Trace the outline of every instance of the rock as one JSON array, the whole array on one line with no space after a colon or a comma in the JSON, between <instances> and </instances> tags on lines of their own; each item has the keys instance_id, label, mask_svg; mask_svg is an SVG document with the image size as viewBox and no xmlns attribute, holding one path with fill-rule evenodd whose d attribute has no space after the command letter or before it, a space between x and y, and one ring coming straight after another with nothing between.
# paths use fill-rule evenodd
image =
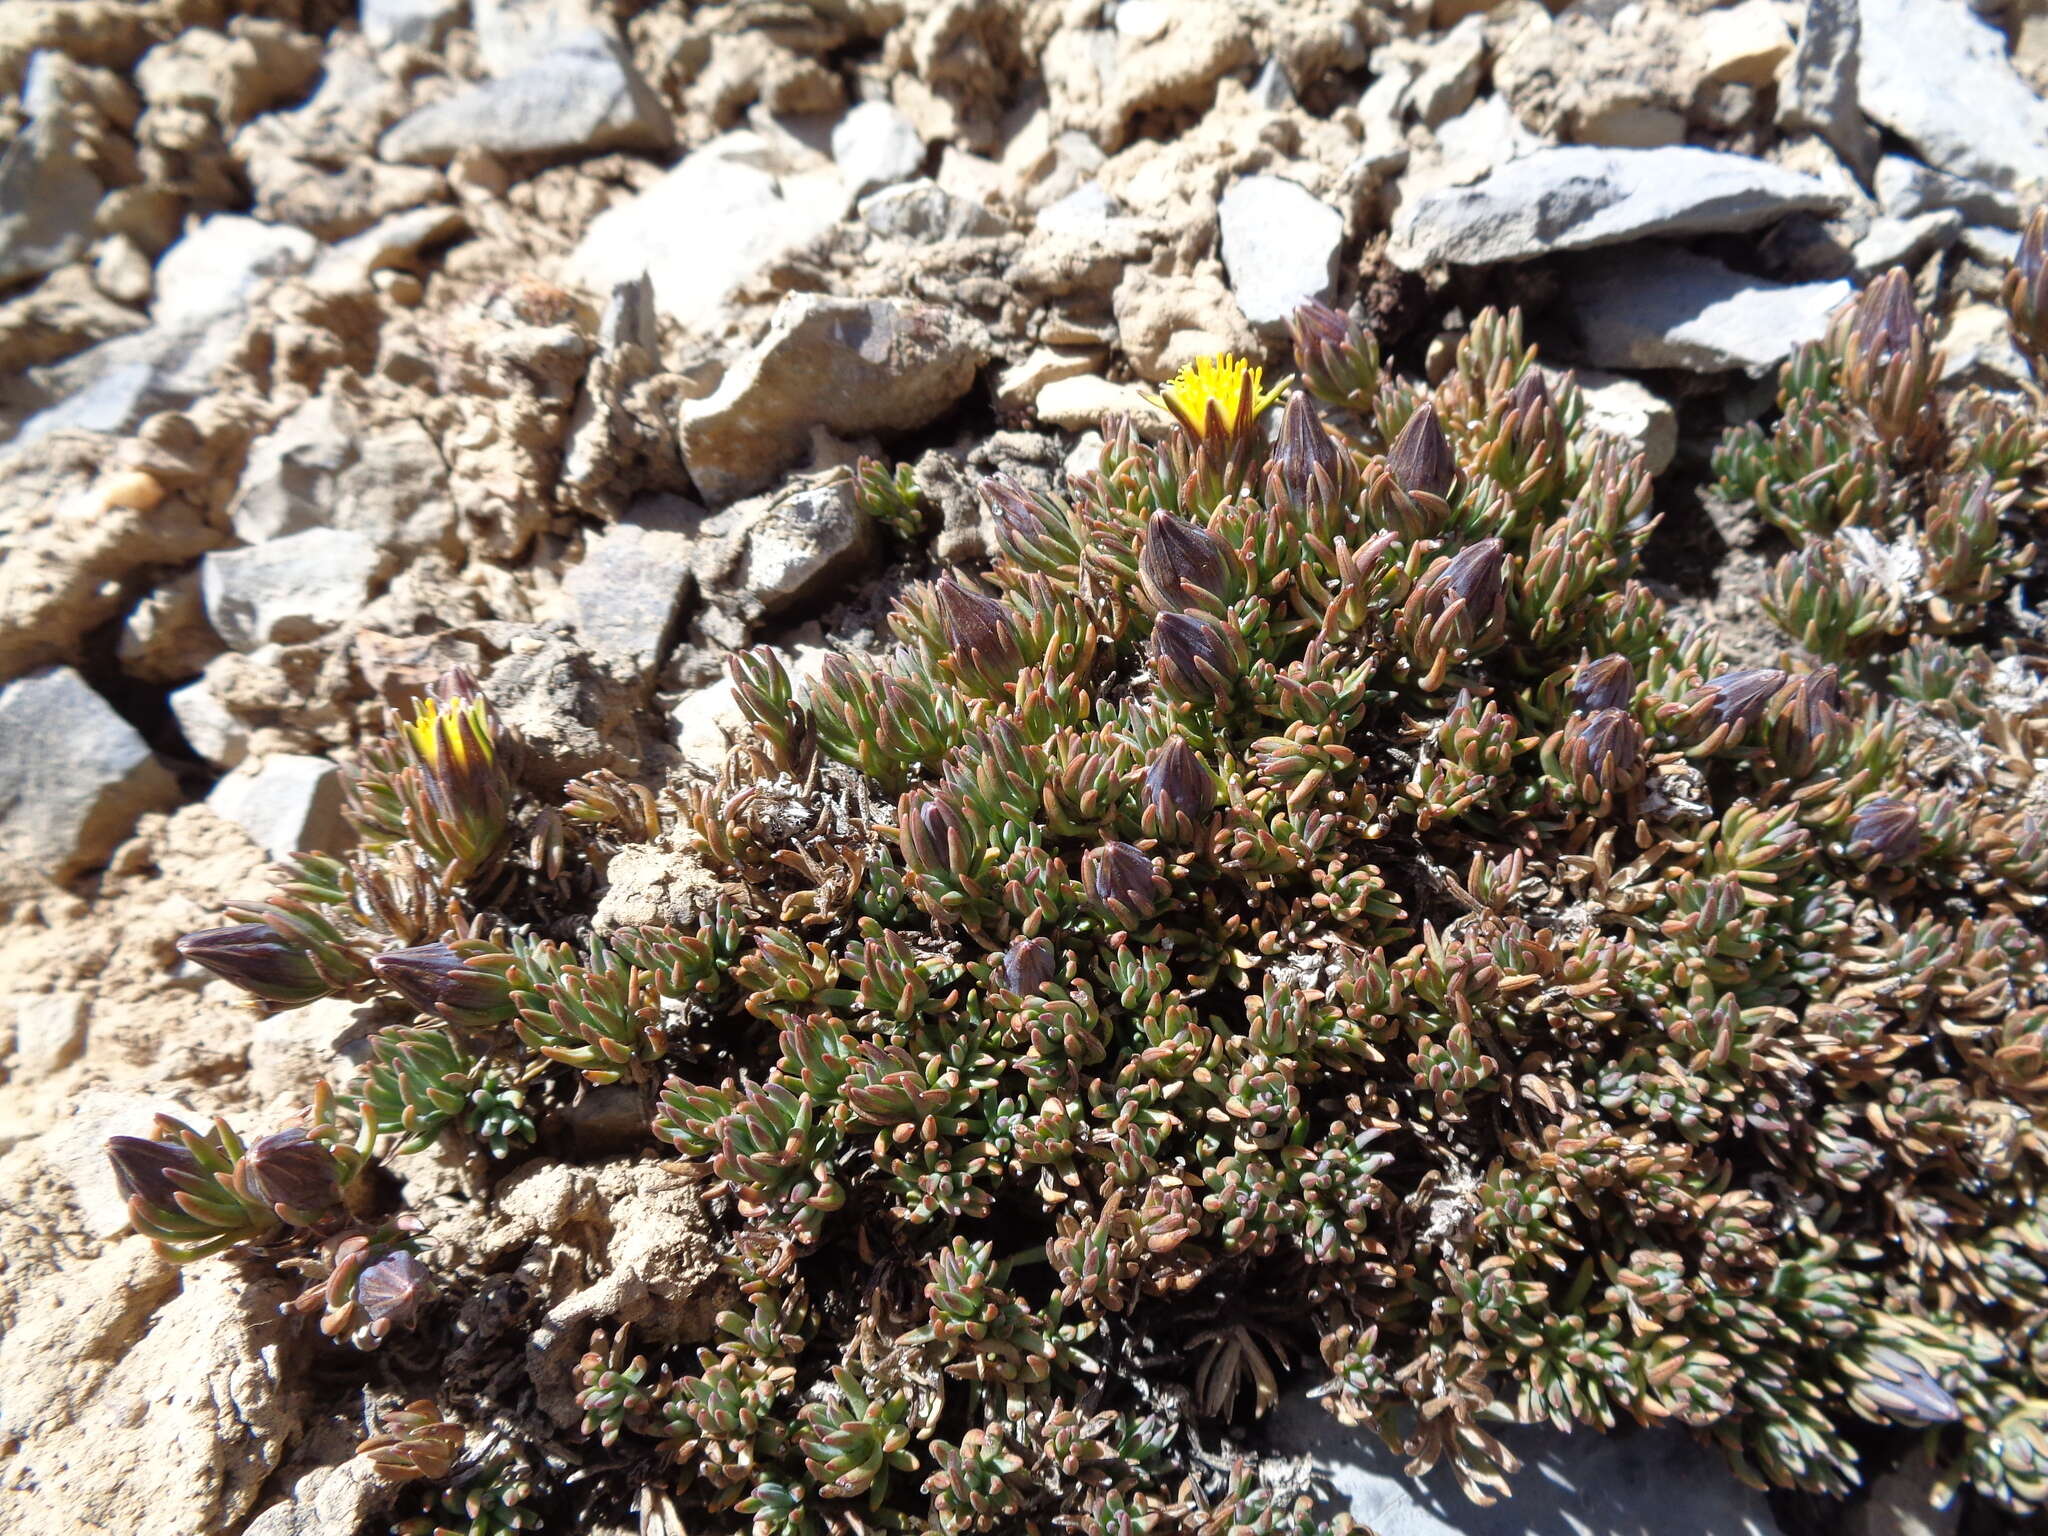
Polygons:
<instances>
[{"instance_id":1,"label":"rock","mask_svg":"<svg viewBox=\"0 0 2048 1536\"><path fill-rule=\"evenodd\" d=\"M208 681L203 678L168 694L167 704L186 741L203 760L222 770L233 768L246 756L250 735L249 728L228 710Z\"/></svg>"},{"instance_id":2,"label":"rock","mask_svg":"<svg viewBox=\"0 0 2048 1536\"><path fill-rule=\"evenodd\" d=\"M86 1042L89 1007L87 998L74 992L17 995L13 1006L15 1043L18 1068L23 1077L36 1078L53 1074L73 1062L82 1052Z\"/></svg>"},{"instance_id":3,"label":"rock","mask_svg":"<svg viewBox=\"0 0 2048 1536\"><path fill-rule=\"evenodd\" d=\"M819 599L866 563L874 547L872 520L855 506L849 479L840 477L817 483L795 482L791 487L735 504L703 524L693 562L699 584L709 598L749 622Z\"/></svg>"},{"instance_id":4,"label":"rock","mask_svg":"<svg viewBox=\"0 0 2048 1536\"><path fill-rule=\"evenodd\" d=\"M731 367L712 396L681 405L679 431L685 463L700 493L716 504L766 484L802 454L816 426L844 436L924 427L967 392L990 347L977 324L949 308L889 299L863 301L797 293L783 300L763 340Z\"/></svg>"},{"instance_id":5,"label":"rock","mask_svg":"<svg viewBox=\"0 0 2048 1536\"><path fill-rule=\"evenodd\" d=\"M1375 49L1369 64L1376 79L1361 104L1360 113L1368 122L1378 119L1398 124L1411 117L1432 128L1471 107L1486 59L1486 18L1473 14L1441 34L1396 38Z\"/></svg>"},{"instance_id":6,"label":"rock","mask_svg":"<svg viewBox=\"0 0 2048 1536\"><path fill-rule=\"evenodd\" d=\"M1699 66L1705 79L1761 87L1771 83L1781 62L1793 52L1793 37L1771 0L1741 0L1740 4L1707 11L1696 20L1693 62Z\"/></svg>"},{"instance_id":7,"label":"rock","mask_svg":"<svg viewBox=\"0 0 2048 1536\"><path fill-rule=\"evenodd\" d=\"M1121 148L1135 120L1145 113L1188 111L1198 115L1216 98L1216 82L1227 73L1257 61L1251 19L1223 0L1178 0L1174 4L1149 6L1144 23L1136 33L1076 26L1060 28L1045 46L1041 67L1056 125L1088 132L1106 152Z\"/></svg>"},{"instance_id":8,"label":"rock","mask_svg":"<svg viewBox=\"0 0 2048 1536\"><path fill-rule=\"evenodd\" d=\"M360 533L317 527L246 548L208 553L201 566L202 593L210 623L232 649L247 652L269 642L292 644L314 639L351 620L367 602L381 570L381 559L373 543Z\"/></svg>"},{"instance_id":9,"label":"rock","mask_svg":"<svg viewBox=\"0 0 2048 1536\"><path fill-rule=\"evenodd\" d=\"M593 152L616 149L665 149L673 143L674 126L658 96L647 86L616 39L599 28L566 39L554 52L526 67L416 110L384 133L377 152L384 160L443 165L461 152L476 150L514 156Z\"/></svg>"},{"instance_id":10,"label":"rock","mask_svg":"<svg viewBox=\"0 0 2048 1536\"><path fill-rule=\"evenodd\" d=\"M1330 296L1344 233L1344 216L1295 182L1271 174L1238 178L1224 191L1218 206L1221 254L1235 295L1247 321L1257 329L1282 329L1300 303Z\"/></svg>"},{"instance_id":11,"label":"rock","mask_svg":"<svg viewBox=\"0 0 2048 1536\"><path fill-rule=\"evenodd\" d=\"M128 615L117 643L116 656L125 674L143 681L161 684L185 681L198 675L224 647L206 619L196 571L185 571L147 594Z\"/></svg>"},{"instance_id":12,"label":"rock","mask_svg":"<svg viewBox=\"0 0 2048 1536\"><path fill-rule=\"evenodd\" d=\"M1491 93L1437 128L1433 144L1419 148L1412 156L1403 147L1402 152L1408 163L1400 185L1403 199L1417 199L1438 188L1472 183L1510 161L1546 148L1547 142L1523 125L1503 95Z\"/></svg>"},{"instance_id":13,"label":"rock","mask_svg":"<svg viewBox=\"0 0 2048 1536\"><path fill-rule=\"evenodd\" d=\"M1753 228L1795 212L1830 212L1837 200L1820 182L1741 155L1688 147L1635 150L1565 146L1539 150L1501 167L1474 186L1441 189L1402 206L1395 219L1387 254L1397 267L1412 271L1446 263L1475 265L1525 260L1551 252L1583 249L1651 236L1688 235Z\"/></svg>"},{"instance_id":14,"label":"rock","mask_svg":"<svg viewBox=\"0 0 2048 1536\"><path fill-rule=\"evenodd\" d=\"M1990 269L1999 276L2016 260L2020 239L2017 233L2005 229L1970 226L1961 231L1959 242L1965 252L1975 261Z\"/></svg>"},{"instance_id":15,"label":"rock","mask_svg":"<svg viewBox=\"0 0 2048 1536\"><path fill-rule=\"evenodd\" d=\"M1009 227L982 203L953 195L927 178L885 187L860 200L857 210L863 222L878 235L917 244L1000 235Z\"/></svg>"},{"instance_id":16,"label":"rock","mask_svg":"<svg viewBox=\"0 0 2048 1536\"><path fill-rule=\"evenodd\" d=\"M2048 106L2009 61L2004 36L1961 0L1860 0L1862 35L1859 88L1862 111L1918 150L1922 160L1939 170L2016 192L2048 180Z\"/></svg>"},{"instance_id":17,"label":"rock","mask_svg":"<svg viewBox=\"0 0 2048 1536\"><path fill-rule=\"evenodd\" d=\"M176 802L176 783L140 736L70 667L52 666L32 672L0 687L0 899L32 894L47 880L62 882L104 860L144 813Z\"/></svg>"},{"instance_id":18,"label":"rock","mask_svg":"<svg viewBox=\"0 0 2048 1536\"><path fill-rule=\"evenodd\" d=\"M912 122L894 106L882 101L866 101L852 108L834 128L831 138L832 156L848 189L857 195L873 189L905 181L917 176L924 164L925 146Z\"/></svg>"},{"instance_id":19,"label":"rock","mask_svg":"<svg viewBox=\"0 0 2048 1536\"><path fill-rule=\"evenodd\" d=\"M1674 407L1633 379L1588 369L1577 375L1584 403L1584 424L1632 443L1644 453L1646 469L1653 475L1663 473L1674 457L1679 431Z\"/></svg>"},{"instance_id":20,"label":"rock","mask_svg":"<svg viewBox=\"0 0 2048 1536\"><path fill-rule=\"evenodd\" d=\"M685 761L715 773L725 758L729 742L745 732L748 724L736 701L730 678L721 676L717 681L684 695L671 711L677 749ZM803 696L821 673L822 664L830 652L822 646L799 645L781 657L799 698Z\"/></svg>"},{"instance_id":21,"label":"rock","mask_svg":"<svg viewBox=\"0 0 2048 1536\"><path fill-rule=\"evenodd\" d=\"M726 135L687 155L653 187L610 208L595 219L567 263L568 280L602 295L645 272L653 285L657 307L687 332L715 332L727 319L727 301L736 288L835 225L848 203L836 170L800 172L765 169L751 161L766 145L759 134L739 132Z\"/></svg>"},{"instance_id":22,"label":"rock","mask_svg":"<svg viewBox=\"0 0 2048 1536\"><path fill-rule=\"evenodd\" d=\"M473 0L471 23L486 72L499 78L524 69L553 53L565 42L594 27L614 36L605 7L589 0Z\"/></svg>"},{"instance_id":23,"label":"rock","mask_svg":"<svg viewBox=\"0 0 2048 1536\"><path fill-rule=\"evenodd\" d=\"M565 573L562 584L567 616L583 644L597 653L623 657L641 676L657 671L666 656L691 587L693 540L705 517L704 509L679 497L658 494L639 498L614 525L587 536L582 560Z\"/></svg>"},{"instance_id":24,"label":"rock","mask_svg":"<svg viewBox=\"0 0 2048 1536\"><path fill-rule=\"evenodd\" d=\"M462 210L445 206L430 206L392 214L335 245L322 256L309 277L312 285L327 292L344 293L358 291L376 275L418 263L423 249L445 244L466 233L470 224Z\"/></svg>"},{"instance_id":25,"label":"rock","mask_svg":"<svg viewBox=\"0 0 2048 1536\"><path fill-rule=\"evenodd\" d=\"M1567 304L1580 333L1584 358L1598 366L1612 368L1673 368L1702 373L1738 369L1757 374L1783 360L1798 343L1820 338L1830 315L1854 291L1847 281L1783 285L1739 274L1713 260L1680 250L1647 248L1588 259L1567 278Z\"/></svg>"},{"instance_id":26,"label":"rock","mask_svg":"<svg viewBox=\"0 0 2048 1536\"><path fill-rule=\"evenodd\" d=\"M354 461L354 413L332 393L322 393L294 410L271 431L250 444L238 490L228 509L235 536L251 545L328 524L336 477Z\"/></svg>"},{"instance_id":27,"label":"rock","mask_svg":"<svg viewBox=\"0 0 2048 1536\"><path fill-rule=\"evenodd\" d=\"M1910 218L1880 217L1871 221L1868 232L1852 248L1857 273L1870 276L1894 266L1914 267L1929 254L1952 245L1964 226L1964 215L1952 209L1945 209Z\"/></svg>"},{"instance_id":28,"label":"rock","mask_svg":"<svg viewBox=\"0 0 2048 1536\"><path fill-rule=\"evenodd\" d=\"M54 363L95 343L138 330L147 324L146 316L108 297L98 286L92 271L82 261L56 269L39 283L0 303L0 375L17 375L30 368Z\"/></svg>"},{"instance_id":29,"label":"rock","mask_svg":"<svg viewBox=\"0 0 2048 1536\"><path fill-rule=\"evenodd\" d=\"M1567 1435L1544 1426L1489 1426L1524 1464L1511 1479L1511 1496L1484 1508L1467 1500L1444 1465L1418 1480L1403 1471L1404 1457L1388 1450L1371 1429L1349 1429L1304 1395L1295 1392L1283 1398L1265 1423L1269 1454L1305 1459L1354 1518L1380 1536L1548 1536L1554 1532L1598 1533L1602 1536L1645 1536L1670 1530L1672 1509L1684 1509L1684 1529L1695 1536L1779 1536L1766 1496L1737 1482L1719 1455L1674 1426L1604 1435L1588 1427Z\"/></svg>"},{"instance_id":30,"label":"rock","mask_svg":"<svg viewBox=\"0 0 2048 1536\"><path fill-rule=\"evenodd\" d=\"M360 31L379 50L397 44L406 44L429 50L437 48L445 34L467 11L465 0L360 0L358 12Z\"/></svg>"},{"instance_id":31,"label":"rock","mask_svg":"<svg viewBox=\"0 0 2048 1536\"><path fill-rule=\"evenodd\" d=\"M2031 382L2031 371L2011 341L2008 322L2001 305L1976 302L1957 305L1940 340L1945 359L1941 377L1945 383L1958 384L1974 382L1989 388L2008 390Z\"/></svg>"},{"instance_id":32,"label":"rock","mask_svg":"<svg viewBox=\"0 0 2048 1536\"><path fill-rule=\"evenodd\" d=\"M207 798L208 808L239 827L274 861L293 853L336 849L349 840L342 812L344 793L340 770L326 758L295 754L275 754L222 779Z\"/></svg>"},{"instance_id":33,"label":"rock","mask_svg":"<svg viewBox=\"0 0 2048 1536\"><path fill-rule=\"evenodd\" d=\"M58 402L28 418L15 441L24 445L61 428L122 434L156 412L183 408L212 386L215 375L228 362L248 322L248 312L261 290L277 279L306 270L320 243L301 229L262 223L239 215L213 215L169 249L157 264L151 326L101 343L41 372L39 382Z\"/></svg>"},{"instance_id":34,"label":"rock","mask_svg":"<svg viewBox=\"0 0 2048 1536\"><path fill-rule=\"evenodd\" d=\"M1886 155L1877 164L1874 180L1874 193L1885 214L1901 220L1943 210L1955 209L1970 223L2018 231L2024 224L2024 213L2019 199L2010 193L1980 182L1943 174L1903 155Z\"/></svg>"},{"instance_id":35,"label":"rock","mask_svg":"<svg viewBox=\"0 0 2048 1536\"><path fill-rule=\"evenodd\" d=\"M1937 1504L1936 1467L1926 1455L1914 1455L1903 1465L1869 1481L1863 1494L1846 1512L1841 1525L1842 1536L1955 1536L1961 1527L1965 1501L1951 1494L1945 1504Z\"/></svg>"},{"instance_id":36,"label":"rock","mask_svg":"<svg viewBox=\"0 0 2048 1536\"><path fill-rule=\"evenodd\" d=\"M1030 411L1044 388L1059 381L1095 371L1103 360L1100 352L1095 350L1039 347L1022 360L1007 367L996 378L995 397L998 409L1018 413Z\"/></svg>"},{"instance_id":37,"label":"rock","mask_svg":"<svg viewBox=\"0 0 2048 1536\"><path fill-rule=\"evenodd\" d=\"M319 71L324 50L320 39L267 17L237 16L226 33L203 26L188 26L147 52L134 69L134 80L149 108L164 112L195 111L225 127L234 127L300 93Z\"/></svg>"},{"instance_id":38,"label":"rock","mask_svg":"<svg viewBox=\"0 0 2048 1536\"><path fill-rule=\"evenodd\" d=\"M1034 224L1041 233L1087 238L1105 233L1111 221L1123 213L1121 206L1099 182L1090 181L1081 185L1039 210Z\"/></svg>"},{"instance_id":39,"label":"rock","mask_svg":"<svg viewBox=\"0 0 2048 1536\"><path fill-rule=\"evenodd\" d=\"M1033 406L1041 423L1080 432L1100 426L1104 418L1128 414L1140 420L1158 420L1159 414L1135 385L1113 383L1096 374L1083 374L1052 381L1039 390Z\"/></svg>"},{"instance_id":40,"label":"rock","mask_svg":"<svg viewBox=\"0 0 2048 1536\"><path fill-rule=\"evenodd\" d=\"M80 155L73 130L59 113L51 113L31 120L0 153L0 289L53 270L82 255L92 237L95 211L103 186Z\"/></svg>"}]
</instances>

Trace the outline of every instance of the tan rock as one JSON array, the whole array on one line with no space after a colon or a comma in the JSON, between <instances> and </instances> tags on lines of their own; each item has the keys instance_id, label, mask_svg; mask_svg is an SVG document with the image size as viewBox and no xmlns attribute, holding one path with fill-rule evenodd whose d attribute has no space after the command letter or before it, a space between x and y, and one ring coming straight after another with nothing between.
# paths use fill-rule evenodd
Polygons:
<instances>
[{"instance_id":1,"label":"tan rock","mask_svg":"<svg viewBox=\"0 0 2048 1536\"><path fill-rule=\"evenodd\" d=\"M1099 375L1089 374L1058 380L1041 389L1034 404L1037 416L1045 424L1076 431L1098 427L1104 418L1127 414L1139 419L1163 422L1164 416L1144 398L1137 386L1110 382Z\"/></svg>"}]
</instances>

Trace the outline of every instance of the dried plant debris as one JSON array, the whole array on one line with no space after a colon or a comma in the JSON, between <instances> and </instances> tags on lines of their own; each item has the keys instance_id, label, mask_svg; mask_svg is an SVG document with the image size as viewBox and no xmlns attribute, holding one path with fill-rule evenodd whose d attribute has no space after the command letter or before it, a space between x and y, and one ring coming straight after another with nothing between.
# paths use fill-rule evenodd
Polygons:
<instances>
[{"instance_id":1,"label":"dried plant debris","mask_svg":"<svg viewBox=\"0 0 2048 1536\"><path fill-rule=\"evenodd\" d=\"M1577 384L1537 370L1515 315L1480 316L1434 389L1391 376L1356 322L1312 304L1294 318L1297 383L1210 358L1162 391L1174 428L1156 445L1119 420L1067 496L989 481L998 558L904 593L886 656L833 655L802 697L772 648L730 659L746 730L715 780L657 796L603 774L558 792L463 676L394 719L353 787L354 853L292 859L277 890L181 948L273 1008L385 993L419 1014L376 1035L357 1079L266 1136L173 1125L111 1149L137 1227L181 1263L226 1251L299 1272L322 1330L401 1373L362 1455L414 1502L396 1530L503 1532L607 1498L654 1530L1274 1533L1325 1530L1293 1487L1197 1454L1207 1422L1264 1413L1288 1372L1315 1370L1328 1408L1488 1500L1515 1488L1497 1422L1688 1425L1755 1483L1840 1494L1918 1438L1945 1483L2023 1513L2048 1503L2048 1236L2034 1203L2048 1149L2048 814L2037 786L2048 708L2027 646L2048 434L2039 403L1949 391L1906 284L1887 276L1785 365L1776 424L1727 436L1718 487L1792 540L1761 602L1784 635L1778 665L1738 667L1641 579L1653 488L1639 455L1586 427ZM679 1161L719 1222L731 1302L701 1348L599 1318L575 1369L582 1470L436 1393L474 1278L374 1176L383 1159L448 1138L505 1169L579 1083L640 1088L646 1153ZM691 920L593 927L607 861L635 844L698 865ZM2047 332L2037 217L2008 290L2015 338L2033 356ZM921 516L907 478L867 464L858 493L907 537ZM515 1373L524 1338L494 1335Z\"/></svg>"}]
</instances>

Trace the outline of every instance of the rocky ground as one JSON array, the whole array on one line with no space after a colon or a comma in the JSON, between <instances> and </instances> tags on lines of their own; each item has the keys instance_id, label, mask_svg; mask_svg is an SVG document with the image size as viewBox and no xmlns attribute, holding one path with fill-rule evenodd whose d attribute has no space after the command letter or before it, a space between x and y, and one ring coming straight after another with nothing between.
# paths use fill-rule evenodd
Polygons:
<instances>
[{"instance_id":1,"label":"rocky ground","mask_svg":"<svg viewBox=\"0 0 2048 1536\"><path fill-rule=\"evenodd\" d=\"M1307 296L1355 308L1403 364L1431 370L1483 304L1522 304L1548 361L1578 368L1599 418L1666 466L1658 575L1739 626L1757 560L1690 495L1715 432L1768 406L1774 365L1870 274L1903 264L1945 317L1949 372L2005 388L2025 377L1990 300L2048 166L2048 4L1939 0L1581 0L1554 11L1535 0L814 0L615 0L14 0L0 10L0 902L0 1528L41 1533L352 1532L377 1500L346 1456L361 1426L324 1417L308 1397L305 1333L226 1268L168 1269L126 1227L99 1146L163 1108L261 1118L345 1061L372 1022L342 1003L256 1018L172 950L280 854L335 843L344 768L381 709L458 663L570 774L602 767L654 782L715 760L730 709L715 668L724 650L763 637L808 654L870 643L895 584L986 549L974 482L994 469L1055 481L1106 412L1157 419L1142 392L1200 355L1231 350L1285 366L1285 318ZM1640 1437L1626 1467L1559 1472L1558 1510L1524 1501L1508 1522L1404 1487L1316 1425L1295 1435L1383 1532L1658 1528L1674 1478L1693 1489L1692 1530L1952 1530L1897 1487L1848 1516L1766 1504L1690 1453ZM546 1282L553 1322L604 1315L621 1285L703 1305L704 1251L613 1252L605 1208L672 1195L651 1164L594 1175L533 1165L486 1200L479 1170L419 1156L407 1192ZM855 504L849 470L864 452L911 464L931 521L919 540L875 525ZM568 1133L603 1140L601 1100Z\"/></svg>"}]
</instances>

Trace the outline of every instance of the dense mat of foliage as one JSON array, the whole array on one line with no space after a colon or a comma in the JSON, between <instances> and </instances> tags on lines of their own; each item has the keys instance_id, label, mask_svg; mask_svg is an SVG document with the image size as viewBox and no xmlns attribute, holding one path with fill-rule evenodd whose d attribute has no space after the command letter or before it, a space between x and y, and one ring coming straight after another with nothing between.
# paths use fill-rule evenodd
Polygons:
<instances>
[{"instance_id":1,"label":"dense mat of foliage","mask_svg":"<svg viewBox=\"0 0 2048 1536\"><path fill-rule=\"evenodd\" d=\"M1837 1492L1918 1434L1950 1478L2018 1511L2048 1502L2048 1233L2034 1211L2048 1089L2048 1000L2039 912L2048 841L2036 780L2048 691L2020 652L2048 434L2039 409L1936 390L1938 356L1898 274L1785 366L1777 425L1730 435L1717 489L1792 538L1762 603L1786 637L1782 667L1732 667L1640 579L1652 489L1638 458L1584 428L1577 387L1538 371L1513 318L1482 316L1433 390L1388 377L1356 324L1312 307L1296 323L1303 392L1270 399L1254 370L1221 361L1175 381L1163 445L1120 425L1069 499L988 485L1003 550L985 581L949 574L900 601L891 656L835 656L802 700L769 649L731 662L750 731L718 778L670 803L603 775L541 805L475 690L458 680L373 750L355 791L358 852L296 861L282 890L184 951L277 1006L389 988L422 1013L379 1037L362 1084L245 1148L225 1126L114 1146L138 1226L174 1256L290 1252L327 1331L365 1347L421 1319L436 1289L403 1219L365 1208L363 1170L393 1147L464 1133L518 1160L574 1080L646 1084L654 1139L704 1181L745 1300L702 1351L653 1360L601 1335L580 1370L588 1436L644 1451L642 1475L730 1528L1299 1532L1315 1522L1250 1476L1169 1477L1189 1422L1264 1411L1284 1372L1310 1362L1336 1412L1488 1496L1513 1486L1498 1420L1690 1425L1759 1482ZM464 1464L454 1405L421 1399L364 1453L440 1492L414 1528L529 1529L537 1463ZM693 926L591 932L587 914L611 849L657 838L708 866L724 892ZM2009 291L2019 339L2048 336L2038 221ZM862 493L904 516L908 484L874 474Z\"/></svg>"}]
</instances>

